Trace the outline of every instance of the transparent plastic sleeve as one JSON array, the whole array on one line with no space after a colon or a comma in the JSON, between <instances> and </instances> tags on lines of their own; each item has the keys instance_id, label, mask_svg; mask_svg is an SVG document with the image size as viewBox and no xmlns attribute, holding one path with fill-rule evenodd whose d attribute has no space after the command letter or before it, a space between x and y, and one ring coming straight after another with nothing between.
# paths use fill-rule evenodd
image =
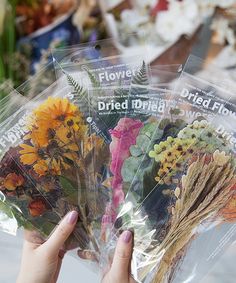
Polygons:
<instances>
[{"instance_id":1,"label":"transparent plastic sleeve","mask_svg":"<svg viewBox=\"0 0 236 283\"><path fill-rule=\"evenodd\" d=\"M21 95L15 90L12 89L7 95L5 92L5 96L0 101L0 111L1 109L0 118L0 123L4 121L13 114L14 114L17 109L19 109L20 106L24 105L27 101L27 99Z\"/></svg>"},{"instance_id":2,"label":"transparent plastic sleeve","mask_svg":"<svg viewBox=\"0 0 236 283\"><path fill-rule=\"evenodd\" d=\"M89 127L86 117L89 113L83 112L79 107L75 92L71 93L71 87L57 88L61 84L56 82L18 110L1 129L1 137L0 141L1 149L0 155L1 159L1 196L2 210L6 212L11 211L19 226L40 232L43 237L47 238L67 212L73 209L77 210L79 214L79 219L74 232L67 244L69 249L77 248L78 254L82 258L89 254L90 259L96 260L96 254L99 250L95 236L92 230L92 220L89 208L94 205L88 197L91 195L90 186L91 177L86 169L91 166L89 156L93 153L89 134Z\"/></svg>"},{"instance_id":3,"label":"transparent plastic sleeve","mask_svg":"<svg viewBox=\"0 0 236 283\"><path fill-rule=\"evenodd\" d=\"M0 118L1 127L2 127L8 122L10 118L20 106L24 105L27 101L26 98L25 98L16 91L8 87L6 90L4 87L4 96L5 97L0 100L0 107L1 111ZM4 232L6 232L13 235L16 235L17 229L18 228L16 219L15 219L13 214L9 208L8 209L2 200L0 203L1 208L0 211L0 230ZM4 207L5 209L2 208Z\"/></svg>"},{"instance_id":4,"label":"transparent plastic sleeve","mask_svg":"<svg viewBox=\"0 0 236 283\"><path fill-rule=\"evenodd\" d=\"M176 106L178 111L171 114L179 115L186 125L173 135L169 130L171 121L166 120L165 129L167 133L152 145L153 149L148 152L149 158L153 159L154 165L144 181L149 185L148 191L143 200L137 199L137 195L133 186L130 187L115 224L115 229L122 230L129 228L134 229L135 242L132 266L133 274L136 280L143 282L151 270L158 264L154 282L168 282L174 278L175 270L187 250L187 246L197 234L197 230L201 224L209 221L208 229L213 229L222 217L218 217L220 212L234 196L235 178L235 133L234 126L228 122L236 117L233 104L222 99L221 97L231 98L232 94L218 87L183 72L178 82L175 95ZM184 225L189 220L189 230ZM190 175L196 183L191 183ZM220 170L226 174L219 175ZM186 178L190 183L186 185ZM110 239L110 247L113 240Z\"/></svg>"},{"instance_id":5,"label":"transparent plastic sleeve","mask_svg":"<svg viewBox=\"0 0 236 283\"><path fill-rule=\"evenodd\" d=\"M114 39L110 38L112 39L99 40L94 42L90 42L62 48L52 49L52 54L53 58L63 66L71 63L84 63L93 60L97 60L102 58L115 56L120 55L121 55L121 53L114 45Z\"/></svg>"},{"instance_id":6,"label":"transparent plastic sleeve","mask_svg":"<svg viewBox=\"0 0 236 283\"><path fill-rule=\"evenodd\" d=\"M80 45L67 49L59 49L53 51L54 61L56 72L58 77L64 76L64 74L68 74L72 76L80 86L85 88L92 87L96 88L106 86L111 86L130 85L133 75L140 69L140 62L145 61L145 55L136 52L128 55L123 55L118 53L112 56L105 51L112 49L112 42L108 40L104 42L96 42L92 44L84 45ZM93 53L99 53L94 58ZM101 48L98 50L98 45ZM65 53L65 55L60 55Z\"/></svg>"},{"instance_id":7,"label":"transparent plastic sleeve","mask_svg":"<svg viewBox=\"0 0 236 283\"><path fill-rule=\"evenodd\" d=\"M130 139L130 133L138 134L140 129L143 125L143 120L147 120L149 116L148 109L148 102L143 109L139 104L148 100L148 93L138 89L139 86L146 85L146 88L149 81L148 76L148 69L146 65L140 62L141 65L138 72L133 76L132 81L136 83L136 85L128 88L123 86L117 87L104 87L100 89L89 89L90 104L95 110L95 117L90 116L90 122L92 130L96 131L99 135L104 137L106 153L103 157L104 161L98 175L100 179L95 183L101 186L101 189L95 189L100 192L104 192L104 201L99 199L99 205L101 206L103 213L100 217L101 233L101 237L104 241L109 231L110 225L114 222L115 212L119 204L121 199L124 199L125 193L123 189L119 187L120 172L122 161L121 161L127 153L125 153L128 149L127 143L131 145L135 140ZM138 111L142 118L136 119L132 117L138 116L134 113ZM116 155L119 153L120 158ZM108 155L108 159L104 157Z\"/></svg>"},{"instance_id":8,"label":"transparent plastic sleeve","mask_svg":"<svg viewBox=\"0 0 236 283\"><path fill-rule=\"evenodd\" d=\"M173 89L173 84L171 84L172 82L177 80L181 74L182 70L182 65L177 65L151 65L151 69L150 67L151 73L151 85L154 87L162 88L167 89Z\"/></svg>"},{"instance_id":9,"label":"transparent plastic sleeve","mask_svg":"<svg viewBox=\"0 0 236 283\"><path fill-rule=\"evenodd\" d=\"M56 81L57 79L56 73L54 68L54 64L55 63L51 62L46 65L42 67L39 66L36 70L35 74L22 84L16 89L17 91L18 92L29 99L36 97L36 96L44 91Z\"/></svg>"}]
</instances>

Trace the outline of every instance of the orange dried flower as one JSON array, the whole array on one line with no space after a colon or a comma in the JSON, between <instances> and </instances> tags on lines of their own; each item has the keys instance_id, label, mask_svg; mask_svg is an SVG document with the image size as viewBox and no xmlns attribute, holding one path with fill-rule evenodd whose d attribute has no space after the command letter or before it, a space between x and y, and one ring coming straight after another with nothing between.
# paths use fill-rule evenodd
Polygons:
<instances>
[{"instance_id":1,"label":"orange dried flower","mask_svg":"<svg viewBox=\"0 0 236 283\"><path fill-rule=\"evenodd\" d=\"M29 211L31 215L32 216L34 217L42 215L47 209L46 207L46 203L44 199L40 198L39 198L37 199L36 199L30 202L29 207L28 206L29 210Z\"/></svg>"},{"instance_id":2,"label":"orange dried flower","mask_svg":"<svg viewBox=\"0 0 236 283\"><path fill-rule=\"evenodd\" d=\"M20 159L24 165L32 165L35 172L40 176L44 176L48 174L53 175L60 175L62 170L66 170L72 165L77 163L79 158L86 151L84 148L86 144L88 128L84 121L82 115L77 106L71 103L66 99L49 97L46 101L39 106L33 113L29 120L29 126L28 124L29 133L23 138L29 142L26 144L21 144Z\"/></svg>"},{"instance_id":3,"label":"orange dried flower","mask_svg":"<svg viewBox=\"0 0 236 283\"><path fill-rule=\"evenodd\" d=\"M20 175L15 174L17 173L11 173L7 175L4 181L4 187L8 190L12 191L16 190L16 189L24 184L24 178Z\"/></svg>"},{"instance_id":4,"label":"orange dried flower","mask_svg":"<svg viewBox=\"0 0 236 283\"><path fill-rule=\"evenodd\" d=\"M46 127L46 128L50 127L54 129L55 128L61 125L62 122L66 122L72 118L76 117L78 114L78 110L77 106L69 102L68 99L65 99L49 97L46 101L39 106L33 113L39 127Z\"/></svg>"},{"instance_id":5,"label":"orange dried flower","mask_svg":"<svg viewBox=\"0 0 236 283\"><path fill-rule=\"evenodd\" d=\"M232 198L229 201L226 206L222 209L221 208L220 215L222 215L225 221L230 222L234 222L236 219L236 194L234 194Z\"/></svg>"},{"instance_id":6,"label":"orange dried flower","mask_svg":"<svg viewBox=\"0 0 236 283\"><path fill-rule=\"evenodd\" d=\"M41 156L42 152L39 147L35 146L31 146L27 144L22 144L21 147L23 149L18 152L21 154L20 159L21 162L26 165L31 165L35 163L36 162L41 159L40 154Z\"/></svg>"}]
</instances>

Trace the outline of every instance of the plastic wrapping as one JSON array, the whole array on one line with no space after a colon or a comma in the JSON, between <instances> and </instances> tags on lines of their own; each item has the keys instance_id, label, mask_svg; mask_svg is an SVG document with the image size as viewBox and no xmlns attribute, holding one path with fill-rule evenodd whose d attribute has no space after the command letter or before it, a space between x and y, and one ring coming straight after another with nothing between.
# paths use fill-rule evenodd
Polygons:
<instances>
[{"instance_id":1,"label":"plastic wrapping","mask_svg":"<svg viewBox=\"0 0 236 283\"><path fill-rule=\"evenodd\" d=\"M51 62L43 66L38 66L34 75L29 78L29 79L19 86L16 90L21 94L29 99L31 99L41 93L54 83L57 80L57 76L55 71L53 62Z\"/></svg>"},{"instance_id":2,"label":"plastic wrapping","mask_svg":"<svg viewBox=\"0 0 236 283\"><path fill-rule=\"evenodd\" d=\"M76 45L62 48L54 49L52 49L52 53L53 57L56 61L61 63L62 65L70 63L84 63L93 60L97 60L102 58L116 56L121 54L121 53L114 45L114 41L111 37L111 39L99 40L94 42L90 42L83 44Z\"/></svg>"},{"instance_id":3,"label":"plastic wrapping","mask_svg":"<svg viewBox=\"0 0 236 283\"><path fill-rule=\"evenodd\" d=\"M69 86L62 89L57 89L57 81L41 94L18 110L9 121L1 129L1 197L4 204L3 210L10 208L19 226L29 229L36 229L46 239L65 214L74 208L79 211L79 220L73 235L68 242L68 248L75 247L80 250L79 255L87 249L98 253L98 247L91 228L93 219L90 218L89 207L93 207L93 203L87 199L90 185L90 178L89 173L86 169L90 162L89 155L92 150L86 118L86 113L81 113L79 108L74 103L69 101L67 97L73 98Z\"/></svg>"},{"instance_id":4,"label":"plastic wrapping","mask_svg":"<svg viewBox=\"0 0 236 283\"><path fill-rule=\"evenodd\" d=\"M167 89L172 89L174 88L171 83L174 81L176 81L179 77L182 71L182 65L177 65L179 64L175 65L151 65L151 85L154 87L162 88Z\"/></svg>"},{"instance_id":5,"label":"plastic wrapping","mask_svg":"<svg viewBox=\"0 0 236 283\"><path fill-rule=\"evenodd\" d=\"M143 60L145 63L145 54L135 53L131 55L124 55L117 53L114 55L108 54L108 50L112 50L112 40L105 40L92 43L88 45L80 45L65 49L60 49L53 51L54 64L56 69L57 77L65 77L64 74L70 75L82 88L95 87L128 85L130 84L133 76L139 69ZM93 55L95 51L96 55Z\"/></svg>"},{"instance_id":6,"label":"plastic wrapping","mask_svg":"<svg viewBox=\"0 0 236 283\"><path fill-rule=\"evenodd\" d=\"M76 250L79 257L99 262L101 266L107 263L113 251L119 234L126 228L134 231L134 249L131 270L137 282L181 282L198 282L235 238L236 211L235 206L235 153L236 135L235 131L236 107L231 101L232 93L228 91L227 81L219 81L216 86L193 74L204 63L195 57L190 57L182 73L179 65L148 67L140 54L129 56L120 55L109 40L52 51L55 60L17 90L28 98L13 94L1 100L0 149L0 209L12 221L0 228L14 234L17 226L40 232L46 240L65 214L72 209L78 210L79 216L75 231L67 243L67 248ZM204 249L200 257L197 253L200 244ZM212 242L206 247L204 239ZM194 262L192 269L187 262ZM218 71L212 66L213 74Z\"/></svg>"},{"instance_id":7,"label":"plastic wrapping","mask_svg":"<svg viewBox=\"0 0 236 283\"><path fill-rule=\"evenodd\" d=\"M0 107L1 111L0 118L0 122L1 128L4 127L4 124L8 123L10 117L14 114L16 110L18 110L20 106L24 105L27 101L27 100L16 91L12 89L9 87L7 91L6 88L4 92L4 96L5 97L0 100ZM6 232L13 235L16 235L17 229L18 227L17 222L11 210L5 207L7 211L3 212L3 208L4 204L1 200L0 202L0 230L4 232Z\"/></svg>"},{"instance_id":8,"label":"plastic wrapping","mask_svg":"<svg viewBox=\"0 0 236 283\"><path fill-rule=\"evenodd\" d=\"M12 115L20 106L25 104L27 101L27 99L21 95L15 90L12 89L10 93L6 94L0 101L0 111L1 109L0 118L0 123L2 122Z\"/></svg>"},{"instance_id":9,"label":"plastic wrapping","mask_svg":"<svg viewBox=\"0 0 236 283\"><path fill-rule=\"evenodd\" d=\"M122 105L129 107L128 98L125 102L125 97L130 97L128 91L130 83L141 84L149 84L149 69L141 58L140 54L136 55L128 56L119 55L102 58L103 56L97 55L100 53L106 56L107 44L108 40L105 45L100 44L100 49L97 51L97 43L84 47L79 45L74 48L70 48L65 50L60 50L53 52L55 60L59 60L59 62L55 62L56 69L59 77L67 80L74 90L79 88L89 92L89 101L82 106L88 113L88 107L95 110L94 112L95 116L90 116L89 119L91 133L100 136L104 139L104 150L107 151L107 146L110 141L110 132L116 125L118 121L118 117L125 117L126 109L122 109ZM103 202L99 197L98 191L106 191L97 189L96 186L105 186L101 183L104 178L104 174L108 177L110 173L105 167L98 169L99 158L95 152L92 157L94 161L94 165L98 171L96 174L99 178L94 181L94 192L93 197L98 199L98 205L104 210ZM115 114L112 108L118 103L121 107ZM110 196L100 194L104 198L106 203ZM96 60L89 55L97 53ZM92 142L97 143L96 135ZM100 219L101 215L98 213L96 218ZM107 152L104 156L109 156ZM104 157L104 162L106 162L106 157ZM98 226L102 222L99 220ZM107 108L108 103L111 107Z\"/></svg>"},{"instance_id":10,"label":"plastic wrapping","mask_svg":"<svg viewBox=\"0 0 236 283\"><path fill-rule=\"evenodd\" d=\"M115 226L119 230L130 228L134 230L135 241L132 268L133 274L136 280L143 282L151 270L159 261L159 267L156 272L156 282L170 282L174 279L175 271L187 250L187 246L199 230L199 225L208 222L208 226L205 230L213 228L224 218L218 216L220 211L234 195L234 191L229 189L229 184L232 189L235 185L235 179L234 126L228 123L229 119L235 119L235 112L233 104L222 99L222 95L226 95L230 100L231 94L219 88L183 72L178 82L175 95L176 107L172 109L164 124L164 132L148 153L154 163L150 171L146 173L141 184L144 194L141 199L135 191L140 190L140 181L137 189L135 185L138 174L143 174L143 170L139 170L135 173L124 203L121 207ZM224 193L216 194L217 187L214 194L203 180L210 182L207 174L209 167L214 165L215 170L219 172L224 169L222 164L228 164L231 170L227 180L221 176L221 186L226 188ZM202 181L205 186L201 187L202 195L196 190L191 193L197 197L192 201L202 200L193 207L187 201L190 197L184 183L193 168L201 170L197 176L198 182ZM190 219L194 216L190 213L195 212L196 223L190 221L188 233L183 239L185 230L177 229L180 224L189 218L181 218L189 212L183 209L189 205ZM173 122L170 117L175 115L174 125L179 118L184 121L187 125L175 132ZM206 201L212 198L216 201L211 205L206 205ZM201 208L206 214L200 214ZM194 187L188 187L189 191ZM181 211L180 201L183 207ZM201 216L198 217L198 211ZM221 195L222 199L218 200Z\"/></svg>"},{"instance_id":11,"label":"plastic wrapping","mask_svg":"<svg viewBox=\"0 0 236 283\"><path fill-rule=\"evenodd\" d=\"M98 222L101 227L100 235L103 241L106 237L106 233L109 232L109 227L114 219L115 212L120 198L124 198L124 193L122 189L117 189L119 176L116 174L119 161L115 156L115 151L120 152L121 160L125 149L127 150L127 143L131 145L133 141L127 136L128 132L138 133L139 127L143 124L142 119L147 119L145 117L150 116L136 103L140 104L143 101L147 100L148 93L138 92L138 87L143 84L148 84L148 71L146 65L143 63L139 70L132 80L141 85L129 86L111 87L93 88L88 90L90 106L93 110L94 116L91 115L89 119L91 131L99 136L103 137L104 143L104 153L102 157L103 163L102 164L98 161L102 158L97 156L94 161L96 174L95 187L95 195L97 195L98 204L101 208L102 214L98 215ZM138 111L142 116L141 120L137 120L133 119L135 111ZM95 138L93 141L96 147L97 140ZM112 208L113 201L117 204ZM100 168L98 169L98 164L100 164ZM116 141L113 140L115 136Z\"/></svg>"}]
</instances>

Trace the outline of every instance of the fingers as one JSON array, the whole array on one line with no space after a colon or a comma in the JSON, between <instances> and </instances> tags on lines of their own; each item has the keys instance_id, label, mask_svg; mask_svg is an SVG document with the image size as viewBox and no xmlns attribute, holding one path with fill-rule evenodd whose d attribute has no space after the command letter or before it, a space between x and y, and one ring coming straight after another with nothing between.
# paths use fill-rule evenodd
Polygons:
<instances>
[{"instance_id":1,"label":"fingers","mask_svg":"<svg viewBox=\"0 0 236 283\"><path fill-rule=\"evenodd\" d=\"M45 241L42 236L41 236L39 232L35 231L24 230L24 234L25 244L26 246L32 249L35 249L44 243Z\"/></svg>"},{"instance_id":2,"label":"fingers","mask_svg":"<svg viewBox=\"0 0 236 283\"><path fill-rule=\"evenodd\" d=\"M58 279L60 272L62 264L63 259L65 254L65 251L61 250L60 249L58 260L57 267L52 283L56 283Z\"/></svg>"},{"instance_id":3,"label":"fingers","mask_svg":"<svg viewBox=\"0 0 236 283\"><path fill-rule=\"evenodd\" d=\"M47 253L53 256L58 255L61 248L70 235L73 231L77 222L78 217L78 213L75 211L71 211L65 216L56 229L47 241L42 245L43 249L47 250Z\"/></svg>"},{"instance_id":4,"label":"fingers","mask_svg":"<svg viewBox=\"0 0 236 283\"><path fill-rule=\"evenodd\" d=\"M130 275L130 264L132 256L133 244L133 237L132 232L128 231L124 231L119 238L116 248L114 257L110 272L114 278L114 282L128 282L128 279Z\"/></svg>"}]
</instances>

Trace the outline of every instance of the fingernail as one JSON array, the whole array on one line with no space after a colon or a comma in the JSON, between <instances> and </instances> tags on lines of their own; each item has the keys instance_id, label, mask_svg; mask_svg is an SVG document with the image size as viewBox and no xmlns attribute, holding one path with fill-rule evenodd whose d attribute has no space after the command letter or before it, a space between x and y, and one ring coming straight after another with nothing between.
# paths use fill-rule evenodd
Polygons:
<instances>
[{"instance_id":1,"label":"fingernail","mask_svg":"<svg viewBox=\"0 0 236 283\"><path fill-rule=\"evenodd\" d=\"M78 212L74 211L70 211L72 212L68 213L67 218L67 222L72 225L76 223L78 216Z\"/></svg>"},{"instance_id":2,"label":"fingernail","mask_svg":"<svg viewBox=\"0 0 236 283\"><path fill-rule=\"evenodd\" d=\"M131 241L132 237L132 233L130 231L126 231L122 233L121 238L123 242L128 243Z\"/></svg>"}]
</instances>

